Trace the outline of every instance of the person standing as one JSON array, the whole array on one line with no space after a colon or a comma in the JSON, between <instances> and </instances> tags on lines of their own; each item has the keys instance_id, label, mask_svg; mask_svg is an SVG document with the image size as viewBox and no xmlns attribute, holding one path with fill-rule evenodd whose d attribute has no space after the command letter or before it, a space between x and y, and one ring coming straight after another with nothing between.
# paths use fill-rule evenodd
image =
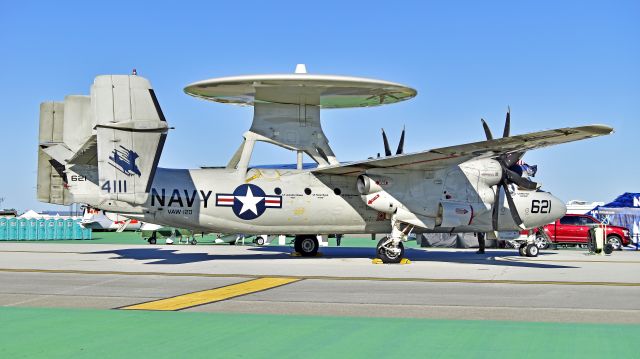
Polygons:
<instances>
[{"instance_id":1,"label":"person standing","mask_svg":"<svg viewBox=\"0 0 640 359\"><path fill-rule=\"evenodd\" d=\"M476 233L476 234L478 241L479 248L477 252L475 253L480 254L484 254L485 252L485 233L481 232Z\"/></svg>"}]
</instances>

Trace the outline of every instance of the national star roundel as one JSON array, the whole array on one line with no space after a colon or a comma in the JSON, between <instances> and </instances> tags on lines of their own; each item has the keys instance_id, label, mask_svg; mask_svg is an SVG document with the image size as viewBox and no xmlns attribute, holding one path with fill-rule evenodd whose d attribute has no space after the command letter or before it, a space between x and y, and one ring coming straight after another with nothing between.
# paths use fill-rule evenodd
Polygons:
<instances>
[{"instance_id":1,"label":"national star roundel","mask_svg":"<svg viewBox=\"0 0 640 359\"><path fill-rule=\"evenodd\" d=\"M242 184L236 188L232 194L216 194L216 206L223 207L231 207L235 215L241 219L246 220L251 220L259 217L265 212L267 208L282 208L282 196L266 195L262 189L256 185L250 184Z\"/></svg>"}]
</instances>

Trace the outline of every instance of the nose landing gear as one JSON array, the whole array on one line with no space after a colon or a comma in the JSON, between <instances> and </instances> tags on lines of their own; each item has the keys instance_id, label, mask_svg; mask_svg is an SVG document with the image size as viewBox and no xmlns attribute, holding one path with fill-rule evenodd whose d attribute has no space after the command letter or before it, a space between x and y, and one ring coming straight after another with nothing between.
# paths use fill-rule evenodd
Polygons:
<instances>
[{"instance_id":1,"label":"nose landing gear","mask_svg":"<svg viewBox=\"0 0 640 359\"><path fill-rule=\"evenodd\" d=\"M519 252L520 256L534 257L538 257L539 250L538 246L534 243L522 243L519 248Z\"/></svg>"}]
</instances>

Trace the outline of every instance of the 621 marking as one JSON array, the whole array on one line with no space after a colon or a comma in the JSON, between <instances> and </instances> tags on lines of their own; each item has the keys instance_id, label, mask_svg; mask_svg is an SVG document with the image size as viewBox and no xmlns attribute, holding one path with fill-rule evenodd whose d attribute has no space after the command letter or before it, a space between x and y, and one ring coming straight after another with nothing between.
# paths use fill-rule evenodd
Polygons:
<instances>
[{"instance_id":1,"label":"621 marking","mask_svg":"<svg viewBox=\"0 0 640 359\"><path fill-rule=\"evenodd\" d=\"M549 200L532 200L531 205L531 213L542 213L540 214L550 213L551 207L551 201Z\"/></svg>"},{"instance_id":2,"label":"621 marking","mask_svg":"<svg viewBox=\"0 0 640 359\"><path fill-rule=\"evenodd\" d=\"M101 189L109 193L126 193L127 191L127 181L125 180L110 180L112 181L107 181L102 184Z\"/></svg>"}]
</instances>

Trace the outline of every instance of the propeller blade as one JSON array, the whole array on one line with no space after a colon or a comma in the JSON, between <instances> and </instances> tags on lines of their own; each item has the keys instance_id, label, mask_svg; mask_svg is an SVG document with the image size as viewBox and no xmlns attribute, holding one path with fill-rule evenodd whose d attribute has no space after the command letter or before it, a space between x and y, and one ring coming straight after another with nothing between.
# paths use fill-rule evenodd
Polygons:
<instances>
[{"instance_id":1,"label":"propeller blade","mask_svg":"<svg viewBox=\"0 0 640 359\"><path fill-rule=\"evenodd\" d=\"M484 130L487 140L493 140L493 136L490 129L488 125L485 121L485 120L481 118L481 120Z\"/></svg>"},{"instance_id":2,"label":"propeller blade","mask_svg":"<svg viewBox=\"0 0 640 359\"><path fill-rule=\"evenodd\" d=\"M530 190L534 190L538 188L538 184L535 182L525 178L510 169L506 169L505 173L505 177L508 182L514 183L520 187L526 189Z\"/></svg>"},{"instance_id":3,"label":"propeller blade","mask_svg":"<svg viewBox=\"0 0 640 359\"><path fill-rule=\"evenodd\" d=\"M492 227L494 231L498 231L498 224L499 206L500 184L496 185L496 189L494 197L494 201L492 211Z\"/></svg>"},{"instance_id":4,"label":"propeller blade","mask_svg":"<svg viewBox=\"0 0 640 359\"><path fill-rule=\"evenodd\" d=\"M400 139L397 149L396 154L397 155L403 154L404 145L405 133L405 128L403 125L403 128Z\"/></svg>"},{"instance_id":5,"label":"propeller blade","mask_svg":"<svg viewBox=\"0 0 640 359\"><path fill-rule=\"evenodd\" d=\"M503 138L505 137L509 137L510 131L510 107L508 107L508 111L507 111L504 129L503 134Z\"/></svg>"},{"instance_id":6,"label":"propeller blade","mask_svg":"<svg viewBox=\"0 0 640 359\"><path fill-rule=\"evenodd\" d=\"M383 128L382 130L382 134L384 145L385 152L385 156L391 156L392 154L386 134Z\"/></svg>"},{"instance_id":7,"label":"propeller blade","mask_svg":"<svg viewBox=\"0 0 640 359\"><path fill-rule=\"evenodd\" d=\"M520 160L525 153L525 152L521 151L520 152L516 152L505 154L501 156L502 162L506 168L512 167L514 165Z\"/></svg>"},{"instance_id":8,"label":"propeller blade","mask_svg":"<svg viewBox=\"0 0 640 359\"><path fill-rule=\"evenodd\" d=\"M509 207L512 217L514 221L519 227L523 229L525 228L523 224L523 222L518 213L517 210L515 203L508 189L508 185L506 181L507 180L503 180L502 185L504 189L506 199L507 199Z\"/></svg>"}]
</instances>

